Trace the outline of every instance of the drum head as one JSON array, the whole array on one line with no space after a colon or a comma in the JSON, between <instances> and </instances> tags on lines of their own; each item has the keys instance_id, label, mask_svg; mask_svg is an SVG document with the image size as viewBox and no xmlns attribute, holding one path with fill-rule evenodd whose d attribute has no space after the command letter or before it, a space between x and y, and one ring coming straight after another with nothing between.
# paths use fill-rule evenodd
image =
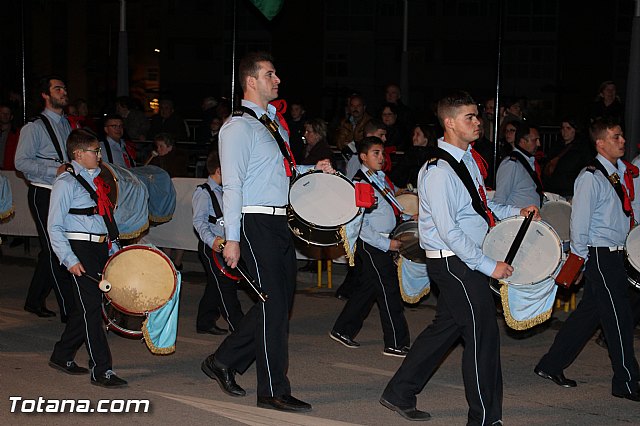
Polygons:
<instances>
[{"instance_id":1,"label":"drum head","mask_svg":"<svg viewBox=\"0 0 640 426\"><path fill-rule=\"evenodd\" d=\"M109 187L109 191L107 195L109 199L114 207L114 209L117 208L118 194L118 187L117 182L118 180L115 173L111 167L106 162L101 162L100 167L101 171L100 171L99 175L103 180Z\"/></svg>"},{"instance_id":2,"label":"drum head","mask_svg":"<svg viewBox=\"0 0 640 426\"><path fill-rule=\"evenodd\" d=\"M337 227L345 224L354 218L359 210L355 203L355 192L354 185L342 175L325 173L317 171L312 171L298 177L291 186L289 194L289 202L295 214L307 223L321 227Z\"/></svg>"},{"instance_id":3,"label":"drum head","mask_svg":"<svg viewBox=\"0 0 640 426\"><path fill-rule=\"evenodd\" d=\"M562 253L562 244L557 234L547 223L540 222L531 222L528 230L512 264L514 271L513 275L507 279L501 280L506 283L514 285L527 285L536 283L554 275L557 271L560 265ZM482 249L484 254L495 260L504 260L519 229L525 218L519 216L505 219L490 230L483 242Z\"/></svg>"},{"instance_id":4,"label":"drum head","mask_svg":"<svg viewBox=\"0 0 640 426\"><path fill-rule=\"evenodd\" d=\"M640 272L640 226L636 226L633 230L630 231L626 239L625 246L626 253L628 261L635 270Z\"/></svg>"},{"instance_id":5,"label":"drum head","mask_svg":"<svg viewBox=\"0 0 640 426\"><path fill-rule=\"evenodd\" d=\"M400 204L403 208L403 213L411 216L415 215L419 213L419 202L418 195L413 193L407 193L399 195L395 197Z\"/></svg>"},{"instance_id":6,"label":"drum head","mask_svg":"<svg viewBox=\"0 0 640 426\"><path fill-rule=\"evenodd\" d=\"M425 250L421 248L419 243L418 222L411 220L399 224L392 232L390 236L392 238L402 242L402 246L399 251L402 256L414 262L424 264L426 263L426 255Z\"/></svg>"},{"instance_id":7,"label":"drum head","mask_svg":"<svg viewBox=\"0 0 640 426\"><path fill-rule=\"evenodd\" d=\"M544 221L548 224L555 230L562 241L570 241L570 228L571 208L571 204L565 201L557 201L550 201L545 203L540 210L540 215Z\"/></svg>"},{"instance_id":8,"label":"drum head","mask_svg":"<svg viewBox=\"0 0 640 426\"><path fill-rule=\"evenodd\" d=\"M119 251L109 258L104 268L103 277L111 283L112 287L110 293L105 293L105 297L118 309L128 314L141 314L153 311L161 307L170 300L176 290L177 274L175 268L167 256L159 250L152 247L139 245L130 245Z\"/></svg>"}]
</instances>

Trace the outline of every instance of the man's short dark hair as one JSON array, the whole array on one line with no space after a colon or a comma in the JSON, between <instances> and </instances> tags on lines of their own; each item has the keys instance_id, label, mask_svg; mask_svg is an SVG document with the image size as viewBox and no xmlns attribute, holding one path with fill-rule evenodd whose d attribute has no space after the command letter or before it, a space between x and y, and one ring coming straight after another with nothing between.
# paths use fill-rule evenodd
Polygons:
<instances>
[{"instance_id":1,"label":"man's short dark hair","mask_svg":"<svg viewBox=\"0 0 640 426\"><path fill-rule=\"evenodd\" d=\"M598 118L594 120L590 127L590 136L592 141L595 147L596 139L603 139L606 135L607 130L612 129L620 125L617 120L607 117L605 118Z\"/></svg>"},{"instance_id":2,"label":"man's short dark hair","mask_svg":"<svg viewBox=\"0 0 640 426\"><path fill-rule=\"evenodd\" d=\"M377 130L382 129L386 129L386 126L381 120L377 119L372 119L366 123L364 127L364 130L365 134L371 134L376 132Z\"/></svg>"},{"instance_id":3,"label":"man's short dark hair","mask_svg":"<svg viewBox=\"0 0 640 426\"><path fill-rule=\"evenodd\" d=\"M273 63L274 61L272 55L266 52L261 51L259 52L249 52L242 58L239 64L239 69L238 71L240 83L243 91L246 91L246 79L250 76L257 79L260 67L259 62L268 62Z\"/></svg>"},{"instance_id":4,"label":"man's short dark hair","mask_svg":"<svg viewBox=\"0 0 640 426\"><path fill-rule=\"evenodd\" d=\"M92 144L98 141L97 135L89 130L83 129L73 129L68 137L66 144L67 154L70 159L75 159L74 152L82 149L86 149Z\"/></svg>"},{"instance_id":5,"label":"man's short dark hair","mask_svg":"<svg viewBox=\"0 0 640 426\"><path fill-rule=\"evenodd\" d=\"M469 93L465 91L460 90L451 93L439 100L437 107L437 113L440 124L444 129L444 118L453 117L455 110L463 106L472 105L476 105L475 101Z\"/></svg>"},{"instance_id":6,"label":"man's short dark hair","mask_svg":"<svg viewBox=\"0 0 640 426\"><path fill-rule=\"evenodd\" d=\"M221 167L220 162L219 154L217 150L212 150L208 155L206 162L207 170L210 175L215 173L217 169Z\"/></svg>"},{"instance_id":7,"label":"man's short dark hair","mask_svg":"<svg viewBox=\"0 0 640 426\"><path fill-rule=\"evenodd\" d=\"M103 122L105 126L107 122L111 120L117 120L124 121L123 117L117 114L109 114L107 115L106 115L103 121Z\"/></svg>"},{"instance_id":8,"label":"man's short dark hair","mask_svg":"<svg viewBox=\"0 0 640 426\"><path fill-rule=\"evenodd\" d=\"M379 138L375 136L367 136L357 143L358 156L364 153L365 155L369 151L372 146L376 145L380 145L384 146L384 142Z\"/></svg>"},{"instance_id":9,"label":"man's short dark hair","mask_svg":"<svg viewBox=\"0 0 640 426\"><path fill-rule=\"evenodd\" d=\"M159 133L155 135L153 139L155 141L153 142L159 141L163 141L167 147L175 147L175 140L172 134L162 132L164 133Z\"/></svg>"},{"instance_id":10,"label":"man's short dark hair","mask_svg":"<svg viewBox=\"0 0 640 426\"><path fill-rule=\"evenodd\" d=\"M53 74L48 75L44 76L39 80L38 86L39 94L43 94L50 95L50 89L51 81L54 80L59 80L64 82L65 81L61 76Z\"/></svg>"},{"instance_id":11,"label":"man's short dark hair","mask_svg":"<svg viewBox=\"0 0 640 426\"><path fill-rule=\"evenodd\" d=\"M539 130L538 126L534 124L526 122L519 122L518 124L510 123L516 127L515 141L514 143L517 147L519 144L521 139L526 139L530 134L532 129Z\"/></svg>"}]
</instances>

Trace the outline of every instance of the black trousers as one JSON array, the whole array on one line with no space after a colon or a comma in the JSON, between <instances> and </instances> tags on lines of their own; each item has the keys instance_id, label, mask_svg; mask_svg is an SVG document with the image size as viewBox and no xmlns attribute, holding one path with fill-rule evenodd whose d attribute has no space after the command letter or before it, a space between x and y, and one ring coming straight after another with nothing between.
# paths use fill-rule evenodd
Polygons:
<instances>
[{"instance_id":1,"label":"black trousers","mask_svg":"<svg viewBox=\"0 0 640 426\"><path fill-rule=\"evenodd\" d=\"M384 390L383 397L393 404L405 408L412 408L416 406L416 396L424 387L453 345L462 337L464 345L462 360L462 370L466 398L469 405L468 424L473 425L490 424L502 418L502 378L500 356L499 330L496 319L496 309L486 276L469 268L456 255L442 259L426 259L430 278L438 284L440 290L435 319L415 340L407 357Z\"/></svg>"},{"instance_id":2,"label":"black trousers","mask_svg":"<svg viewBox=\"0 0 640 426\"><path fill-rule=\"evenodd\" d=\"M70 275L66 268L61 264L52 249L47 230L48 214L51 190L45 188L29 185L28 192L28 204L37 229L41 250L38 256L37 264L27 294L25 305L37 309L45 306L45 301L53 287L59 306L61 318L66 318L74 308L74 298Z\"/></svg>"},{"instance_id":3,"label":"black trousers","mask_svg":"<svg viewBox=\"0 0 640 426\"><path fill-rule=\"evenodd\" d=\"M78 308L71 312L60 340L55 344L53 353L51 358L60 361L68 361L73 360L77 351L84 343L89 356L92 378L103 374L112 367L112 362L101 311L102 293L95 282L84 276L78 277L72 274L75 302ZM72 249L84 267L87 275L98 279L108 258L108 243L98 243L70 240Z\"/></svg>"},{"instance_id":4,"label":"black trousers","mask_svg":"<svg viewBox=\"0 0 640 426\"><path fill-rule=\"evenodd\" d=\"M384 252L358 239L355 260L355 271L358 283L334 325L332 330L353 338L357 335L370 312L374 303L378 304L383 333L385 347L401 348L410 344L410 337L407 323L404 314L397 273L397 268L393 261L392 252Z\"/></svg>"},{"instance_id":5,"label":"black trousers","mask_svg":"<svg viewBox=\"0 0 640 426\"><path fill-rule=\"evenodd\" d=\"M592 337L598 326L601 326L607 341L607 346L613 370L612 391L618 393L629 393L638 390L638 382L639 378L638 365L634 352L633 330L634 326L629 297L628 283L624 264L625 256L623 251L610 252L608 248L589 248L589 260L586 264L584 294L576 310L572 312L558 333L548 353L543 356L537 366L549 374L559 374L572 363L588 340Z\"/></svg>"},{"instance_id":6,"label":"black trousers","mask_svg":"<svg viewBox=\"0 0 640 426\"><path fill-rule=\"evenodd\" d=\"M265 303L259 302L254 305L241 320L238 328L222 342L215 354L216 361L243 374L255 359L257 378L257 395L263 397L291 395L290 383L286 375L288 367L289 312L292 306L296 279L296 258L292 237L287 225L287 217L258 214L243 214L241 237L241 256L260 287L269 297Z\"/></svg>"},{"instance_id":7,"label":"black trousers","mask_svg":"<svg viewBox=\"0 0 640 426\"><path fill-rule=\"evenodd\" d=\"M228 322L231 331L236 330L243 316L242 308L237 295L238 283L223 275L215 265L212 256L212 249L206 245L200 239L198 247L198 255L207 276L207 280L204 293L199 303L198 309L196 326L198 330L207 330L214 326L217 319L221 316Z\"/></svg>"}]
</instances>

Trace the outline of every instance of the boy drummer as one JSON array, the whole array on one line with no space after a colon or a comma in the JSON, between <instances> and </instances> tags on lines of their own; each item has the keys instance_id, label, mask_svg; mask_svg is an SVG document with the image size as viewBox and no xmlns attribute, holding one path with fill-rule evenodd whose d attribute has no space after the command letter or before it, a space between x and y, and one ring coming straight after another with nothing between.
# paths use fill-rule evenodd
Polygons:
<instances>
[{"instance_id":1,"label":"boy drummer","mask_svg":"<svg viewBox=\"0 0 640 426\"><path fill-rule=\"evenodd\" d=\"M77 365L73 358L84 341L89 357L91 384L109 388L125 387L127 383L112 371L112 360L101 314L102 293L97 283L90 278L97 279L109 257L109 240L106 222L98 212L112 217L105 191L101 184L98 188L94 179L98 177L101 154L99 142L94 134L81 128L71 132L67 140L67 153L72 162L56 179L52 189L48 220L48 232L54 252L71 274L71 283L77 309L71 312L60 340L56 343L49 362L51 367L73 375L86 374L88 370ZM98 206L90 195L89 188L97 194ZM99 178L97 184L103 183Z\"/></svg>"}]
</instances>

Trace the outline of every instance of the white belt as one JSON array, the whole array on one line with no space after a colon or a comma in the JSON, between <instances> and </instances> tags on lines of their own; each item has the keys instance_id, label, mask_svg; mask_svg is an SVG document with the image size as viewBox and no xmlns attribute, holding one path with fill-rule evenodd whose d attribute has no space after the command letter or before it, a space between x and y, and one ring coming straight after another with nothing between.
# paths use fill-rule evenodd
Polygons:
<instances>
[{"instance_id":1,"label":"white belt","mask_svg":"<svg viewBox=\"0 0 640 426\"><path fill-rule=\"evenodd\" d=\"M244 213L255 213L272 215L283 216L287 214L286 207L259 206L243 206L241 212Z\"/></svg>"},{"instance_id":2,"label":"white belt","mask_svg":"<svg viewBox=\"0 0 640 426\"><path fill-rule=\"evenodd\" d=\"M107 240L107 236L103 234L94 234L78 232L65 232L65 235L68 239L73 240L88 241L96 243L102 243Z\"/></svg>"},{"instance_id":3,"label":"white belt","mask_svg":"<svg viewBox=\"0 0 640 426\"><path fill-rule=\"evenodd\" d=\"M31 185L34 186L43 188L51 190L52 189L52 185L42 183L30 182Z\"/></svg>"},{"instance_id":4,"label":"white belt","mask_svg":"<svg viewBox=\"0 0 640 426\"><path fill-rule=\"evenodd\" d=\"M426 256L428 258L445 258L450 257L455 255L455 253L451 251L447 250L425 250Z\"/></svg>"}]
</instances>

